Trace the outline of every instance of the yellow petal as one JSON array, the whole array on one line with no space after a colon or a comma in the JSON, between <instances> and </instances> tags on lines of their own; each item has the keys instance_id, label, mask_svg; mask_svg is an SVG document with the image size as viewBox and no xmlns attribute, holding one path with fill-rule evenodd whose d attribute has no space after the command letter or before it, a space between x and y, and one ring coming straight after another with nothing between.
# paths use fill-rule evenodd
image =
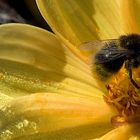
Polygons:
<instances>
[{"instance_id":1,"label":"yellow petal","mask_svg":"<svg viewBox=\"0 0 140 140\"><path fill-rule=\"evenodd\" d=\"M94 139L92 140L138 140L140 139L140 135L139 133L140 129L140 125L139 123L137 124L133 123L135 124L130 124L119 127L111 131L100 138Z\"/></svg>"},{"instance_id":2,"label":"yellow petal","mask_svg":"<svg viewBox=\"0 0 140 140\"><path fill-rule=\"evenodd\" d=\"M140 1L138 0L127 0L123 1L123 0L121 2L121 9L123 24L123 29L125 32L126 33L139 33L140 31L140 16L139 12L140 6Z\"/></svg>"},{"instance_id":3,"label":"yellow petal","mask_svg":"<svg viewBox=\"0 0 140 140\"><path fill-rule=\"evenodd\" d=\"M21 24L9 24L0 26L0 79L1 77L0 84L1 92L10 96L19 96L24 95L29 93L40 92L44 91L47 92L55 92L65 94L80 94L86 96L102 96L102 93L94 87L97 86L96 80L94 79L90 70L88 66L74 55L69 49L62 45L60 43L53 34L39 28L27 25Z\"/></svg>"},{"instance_id":4,"label":"yellow petal","mask_svg":"<svg viewBox=\"0 0 140 140\"><path fill-rule=\"evenodd\" d=\"M108 105L100 98L96 98L92 99L78 96L61 95L53 93L38 93L34 94L17 98L15 99L6 106L3 107L0 111L0 123L1 121L0 130L0 139L3 140L12 140L10 139L19 140L29 139L38 140L45 139L50 140L63 139L72 140L79 139L77 140L89 139L101 136L113 128L110 123L110 118L113 114L111 113L112 111Z\"/></svg>"},{"instance_id":5,"label":"yellow petal","mask_svg":"<svg viewBox=\"0 0 140 140\"><path fill-rule=\"evenodd\" d=\"M68 1L62 0L58 0L60 1L54 0L36 0L37 3L42 14L51 27L57 35L63 39L70 41L73 45L77 46L83 42L95 39L115 38L119 35L123 33L121 26L120 9L119 2L114 0L113 1L107 0L77 0L78 1L72 0L66 0Z\"/></svg>"}]
</instances>

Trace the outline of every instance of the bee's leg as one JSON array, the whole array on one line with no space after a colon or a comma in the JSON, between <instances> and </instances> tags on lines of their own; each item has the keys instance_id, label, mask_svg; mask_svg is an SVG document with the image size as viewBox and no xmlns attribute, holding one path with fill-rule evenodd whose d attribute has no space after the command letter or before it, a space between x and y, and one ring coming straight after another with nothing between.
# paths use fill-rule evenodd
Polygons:
<instances>
[{"instance_id":1,"label":"bee's leg","mask_svg":"<svg viewBox=\"0 0 140 140\"><path fill-rule=\"evenodd\" d=\"M132 74L132 70L133 62L130 60L126 60L125 63L125 67L128 72L128 73L130 80L134 86L138 89L140 89L140 88L134 80L133 81Z\"/></svg>"}]
</instances>

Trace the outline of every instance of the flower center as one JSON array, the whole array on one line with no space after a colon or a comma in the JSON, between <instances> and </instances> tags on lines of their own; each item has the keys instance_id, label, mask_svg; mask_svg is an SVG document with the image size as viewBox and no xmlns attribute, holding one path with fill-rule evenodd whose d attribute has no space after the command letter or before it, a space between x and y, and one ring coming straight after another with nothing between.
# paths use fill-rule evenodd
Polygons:
<instances>
[{"instance_id":1,"label":"flower center","mask_svg":"<svg viewBox=\"0 0 140 140\"><path fill-rule=\"evenodd\" d=\"M122 119L125 123L125 121L129 122L135 120L136 122L136 118L139 118L140 118L140 90L136 89L129 79L126 69L123 67L118 73L117 75L113 77L110 83L106 86L108 91L108 93L104 98L106 102L116 108L118 112L118 115L114 118L112 119L115 120L117 122L121 120L122 123ZM140 84L140 73L138 69L134 69L136 70L133 70L133 78L139 86Z\"/></svg>"}]
</instances>

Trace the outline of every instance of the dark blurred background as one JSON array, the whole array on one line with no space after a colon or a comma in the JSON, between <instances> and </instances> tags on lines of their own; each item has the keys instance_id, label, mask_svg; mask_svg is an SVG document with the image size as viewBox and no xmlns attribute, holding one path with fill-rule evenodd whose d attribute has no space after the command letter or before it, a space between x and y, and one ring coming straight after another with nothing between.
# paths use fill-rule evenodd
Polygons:
<instances>
[{"instance_id":1,"label":"dark blurred background","mask_svg":"<svg viewBox=\"0 0 140 140\"><path fill-rule=\"evenodd\" d=\"M44 28L50 31L51 31L51 30L47 23L43 18L40 13L37 7L35 0L0 0L0 24L11 23L17 23L15 22L22 23L30 24L32 25Z\"/></svg>"}]
</instances>

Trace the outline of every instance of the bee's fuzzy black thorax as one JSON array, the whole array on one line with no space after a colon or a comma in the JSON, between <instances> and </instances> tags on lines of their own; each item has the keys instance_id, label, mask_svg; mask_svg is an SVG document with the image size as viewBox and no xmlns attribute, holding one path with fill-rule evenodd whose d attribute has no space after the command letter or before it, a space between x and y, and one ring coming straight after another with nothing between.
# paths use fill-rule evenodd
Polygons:
<instances>
[{"instance_id":1,"label":"bee's fuzzy black thorax","mask_svg":"<svg viewBox=\"0 0 140 140\"><path fill-rule=\"evenodd\" d=\"M138 34L129 34L131 35L126 35L120 36L119 40L120 42L120 46L123 48L130 49L138 51L140 51L140 35Z\"/></svg>"}]
</instances>

